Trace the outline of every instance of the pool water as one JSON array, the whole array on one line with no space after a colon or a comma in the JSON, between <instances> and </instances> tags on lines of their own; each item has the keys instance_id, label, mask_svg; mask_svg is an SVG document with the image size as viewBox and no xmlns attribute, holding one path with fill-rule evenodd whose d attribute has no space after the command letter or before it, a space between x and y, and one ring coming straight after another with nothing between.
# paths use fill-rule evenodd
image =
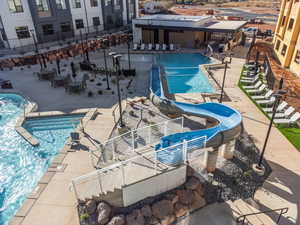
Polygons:
<instances>
[{"instance_id":1,"label":"pool water","mask_svg":"<svg viewBox=\"0 0 300 225\"><path fill-rule=\"evenodd\" d=\"M15 125L19 117L22 116L24 107L28 103L23 97L15 94L0 94L0 182L0 225L7 225L11 219L20 207L28 194L30 194L37 184L40 179L47 170L53 159L63 147L70 134L78 124L80 118L84 115L64 116L30 120L23 126L38 139L40 143L38 147L33 147L20 136L15 130Z\"/></svg>"},{"instance_id":2,"label":"pool water","mask_svg":"<svg viewBox=\"0 0 300 225\"><path fill-rule=\"evenodd\" d=\"M166 73L166 77L168 85L169 92L172 94L179 93L214 93L215 91L214 87L213 87L205 74L200 70L199 65L203 64L207 64L211 63L211 59L198 53L184 54L178 53L176 54L160 54L157 59L159 63L163 65Z\"/></svg>"}]
</instances>

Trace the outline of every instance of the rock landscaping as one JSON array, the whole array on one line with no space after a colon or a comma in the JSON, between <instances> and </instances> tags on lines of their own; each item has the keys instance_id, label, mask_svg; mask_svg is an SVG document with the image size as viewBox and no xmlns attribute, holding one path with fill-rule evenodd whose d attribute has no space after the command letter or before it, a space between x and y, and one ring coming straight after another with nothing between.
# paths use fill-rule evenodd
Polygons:
<instances>
[{"instance_id":1,"label":"rock landscaping","mask_svg":"<svg viewBox=\"0 0 300 225\"><path fill-rule=\"evenodd\" d=\"M80 221L82 225L168 225L174 223L177 219L205 206L206 202L204 195L205 191L205 186L195 175L192 169L189 168L188 175L186 183L175 189L162 194L156 197L146 199L131 206L124 208L120 208L114 207L103 201L99 201L97 197L80 202L79 207Z\"/></svg>"}]
</instances>

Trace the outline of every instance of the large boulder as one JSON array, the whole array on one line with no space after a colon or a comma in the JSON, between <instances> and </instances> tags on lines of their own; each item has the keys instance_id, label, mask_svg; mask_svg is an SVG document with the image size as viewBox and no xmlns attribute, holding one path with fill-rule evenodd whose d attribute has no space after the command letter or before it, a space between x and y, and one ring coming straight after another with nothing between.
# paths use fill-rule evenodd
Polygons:
<instances>
[{"instance_id":1,"label":"large boulder","mask_svg":"<svg viewBox=\"0 0 300 225\"><path fill-rule=\"evenodd\" d=\"M185 215L189 212L189 210L188 206L184 205L180 203L176 203L174 207L174 213L177 218Z\"/></svg>"},{"instance_id":2,"label":"large boulder","mask_svg":"<svg viewBox=\"0 0 300 225\"><path fill-rule=\"evenodd\" d=\"M109 220L111 211L111 207L106 203L104 202L100 202L97 207L98 217L98 224L102 225L107 223Z\"/></svg>"},{"instance_id":3,"label":"large boulder","mask_svg":"<svg viewBox=\"0 0 300 225\"><path fill-rule=\"evenodd\" d=\"M193 191L193 200L192 204L190 204L189 208L191 212L197 209L204 207L206 205L206 201L202 196L197 193L199 192Z\"/></svg>"},{"instance_id":4,"label":"large boulder","mask_svg":"<svg viewBox=\"0 0 300 225\"><path fill-rule=\"evenodd\" d=\"M95 212L97 208L97 204L95 200L91 199L89 200L85 203L85 207L88 214L91 215Z\"/></svg>"},{"instance_id":5,"label":"large boulder","mask_svg":"<svg viewBox=\"0 0 300 225\"><path fill-rule=\"evenodd\" d=\"M149 218L147 218L147 220L146 224L153 225L160 225L160 223L159 219L153 216Z\"/></svg>"},{"instance_id":6,"label":"large boulder","mask_svg":"<svg viewBox=\"0 0 300 225\"><path fill-rule=\"evenodd\" d=\"M126 216L126 219L127 225L143 225L145 222L145 220L140 210L134 210L134 211Z\"/></svg>"},{"instance_id":7,"label":"large boulder","mask_svg":"<svg viewBox=\"0 0 300 225\"><path fill-rule=\"evenodd\" d=\"M190 190L194 190L196 189L199 184L200 186L200 182L198 178L192 176L192 177L189 178L185 184L185 188Z\"/></svg>"},{"instance_id":8,"label":"large boulder","mask_svg":"<svg viewBox=\"0 0 300 225\"><path fill-rule=\"evenodd\" d=\"M177 203L179 199L179 198L176 194L170 193L171 194L167 194L165 197L165 199L170 200L172 203L173 204Z\"/></svg>"},{"instance_id":9,"label":"large boulder","mask_svg":"<svg viewBox=\"0 0 300 225\"><path fill-rule=\"evenodd\" d=\"M152 212L155 217L160 219L164 219L167 216L173 214L173 205L171 201L169 200L162 200L157 202L152 205Z\"/></svg>"},{"instance_id":10,"label":"large boulder","mask_svg":"<svg viewBox=\"0 0 300 225\"><path fill-rule=\"evenodd\" d=\"M180 189L182 190L177 190L176 192L179 198L179 202L185 205L190 205L193 201L193 191L191 190Z\"/></svg>"},{"instance_id":11,"label":"large boulder","mask_svg":"<svg viewBox=\"0 0 300 225\"><path fill-rule=\"evenodd\" d=\"M113 217L107 225L124 225L125 223L125 216L123 215L117 215Z\"/></svg>"},{"instance_id":12,"label":"large boulder","mask_svg":"<svg viewBox=\"0 0 300 225\"><path fill-rule=\"evenodd\" d=\"M152 217L152 211L150 206L149 205L145 205L141 208L141 212L144 217L150 217L148 218Z\"/></svg>"},{"instance_id":13,"label":"large boulder","mask_svg":"<svg viewBox=\"0 0 300 225\"><path fill-rule=\"evenodd\" d=\"M194 191L196 191L200 196L204 196L205 190L203 184L200 183Z\"/></svg>"},{"instance_id":14,"label":"large boulder","mask_svg":"<svg viewBox=\"0 0 300 225\"><path fill-rule=\"evenodd\" d=\"M176 219L177 218L173 215L169 215L167 216L163 219L160 221L161 225L169 225L174 223Z\"/></svg>"}]
</instances>

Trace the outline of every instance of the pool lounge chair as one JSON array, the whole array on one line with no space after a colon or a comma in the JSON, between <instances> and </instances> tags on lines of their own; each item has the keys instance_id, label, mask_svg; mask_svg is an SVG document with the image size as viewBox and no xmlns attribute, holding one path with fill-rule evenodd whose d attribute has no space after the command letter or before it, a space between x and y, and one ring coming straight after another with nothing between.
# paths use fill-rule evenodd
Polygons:
<instances>
[{"instance_id":1,"label":"pool lounge chair","mask_svg":"<svg viewBox=\"0 0 300 225\"><path fill-rule=\"evenodd\" d=\"M135 51L138 50L138 44L135 43L133 47L134 52Z\"/></svg>"},{"instance_id":2,"label":"pool lounge chair","mask_svg":"<svg viewBox=\"0 0 300 225\"><path fill-rule=\"evenodd\" d=\"M259 88L262 84L262 82L260 81L256 81L258 82L254 84L256 85L253 85L243 86L244 89L255 89Z\"/></svg>"},{"instance_id":3,"label":"pool lounge chair","mask_svg":"<svg viewBox=\"0 0 300 225\"><path fill-rule=\"evenodd\" d=\"M143 43L142 42L140 50L145 50L145 44Z\"/></svg>"},{"instance_id":4,"label":"pool lounge chair","mask_svg":"<svg viewBox=\"0 0 300 225\"><path fill-rule=\"evenodd\" d=\"M297 122L300 118L300 113L298 112L296 112L291 118L287 119L276 119L275 118L274 123L279 124L288 124L288 125L292 124L297 123Z\"/></svg>"},{"instance_id":5,"label":"pool lounge chair","mask_svg":"<svg viewBox=\"0 0 300 225\"><path fill-rule=\"evenodd\" d=\"M75 146L78 146L80 142L80 136L78 132L71 132L70 135L71 141L70 139L70 144L68 144L72 147L71 148Z\"/></svg>"},{"instance_id":6,"label":"pool lounge chair","mask_svg":"<svg viewBox=\"0 0 300 225\"><path fill-rule=\"evenodd\" d=\"M160 48L160 44L156 44L155 46L155 50L158 51Z\"/></svg>"},{"instance_id":7,"label":"pool lounge chair","mask_svg":"<svg viewBox=\"0 0 300 225\"><path fill-rule=\"evenodd\" d=\"M264 92L265 88L266 90L266 85L264 84L262 84L259 88L255 89L247 90L245 91L249 94L256 94Z\"/></svg>"},{"instance_id":8,"label":"pool lounge chair","mask_svg":"<svg viewBox=\"0 0 300 225\"><path fill-rule=\"evenodd\" d=\"M291 106L289 107L282 113L277 113L275 114L275 118L288 118L295 110L295 108ZM272 113L267 114L271 117L272 115Z\"/></svg>"},{"instance_id":9,"label":"pool lounge chair","mask_svg":"<svg viewBox=\"0 0 300 225\"><path fill-rule=\"evenodd\" d=\"M281 102L278 106L276 110L276 112L280 112L289 104L285 101ZM267 108L262 108L264 112L269 113L271 113L273 111L273 107L269 107Z\"/></svg>"},{"instance_id":10,"label":"pool lounge chair","mask_svg":"<svg viewBox=\"0 0 300 225\"><path fill-rule=\"evenodd\" d=\"M273 93L273 91L272 90L268 90L265 94L266 95L258 95L252 96L250 97L254 100L262 100L270 98Z\"/></svg>"},{"instance_id":11,"label":"pool lounge chair","mask_svg":"<svg viewBox=\"0 0 300 225\"><path fill-rule=\"evenodd\" d=\"M251 83L252 84L256 82L257 80L258 82L259 76L255 76L254 78L247 79L247 78L239 80L241 81L239 82L246 83Z\"/></svg>"},{"instance_id":12,"label":"pool lounge chair","mask_svg":"<svg viewBox=\"0 0 300 225\"><path fill-rule=\"evenodd\" d=\"M273 105L276 99L273 95L270 99L260 100L256 101L257 104L262 105Z\"/></svg>"},{"instance_id":13,"label":"pool lounge chair","mask_svg":"<svg viewBox=\"0 0 300 225\"><path fill-rule=\"evenodd\" d=\"M171 52L172 51L176 50L174 48L174 44L170 44L169 49L170 47Z\"/></svg>"},{"instance_id":14,"label":"pool lounge chair","mask_svg":"<svg viewBox=\"0 0 300 225\"><path fill-rule=\"evenodd\" d=\"M150 43L148 46L148 50L152 50L153 49L153 45Z\"/></svg>"},{"instance_id":15,"label":"pool lounge chair","mask_svg":"<svg viewBox=\"0 0 300 225\"><path fill-rule=\"evenodd\" d=\"M167 45L165 44L162 45L162 50L165 51L167 50Z\"/></svg>"}]
</instances>

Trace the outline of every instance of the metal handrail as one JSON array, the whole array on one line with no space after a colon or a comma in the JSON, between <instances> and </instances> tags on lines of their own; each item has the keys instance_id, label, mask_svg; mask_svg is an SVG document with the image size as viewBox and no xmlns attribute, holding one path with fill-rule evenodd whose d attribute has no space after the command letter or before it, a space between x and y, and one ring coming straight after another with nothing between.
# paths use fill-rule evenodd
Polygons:
<instances>
[{"instance_id":1,"label":"metal handrail","mask_svg":"<svg viewBox=\"0 0 300 225\"><path fill-rule=\"evenodd\" d=\"M259 212L246 214L238 217L236 220L237 223L242 223L242 225L244 225L246 218L246 217L260 214L266 214L272 212L280 211L280 213L276 222L276 224L279 224L279 222L281 218L282 215L288 212L289 208L287 207L283 208L281 208L270 210L263 211Z\"/></svg>"}]
</instances>

